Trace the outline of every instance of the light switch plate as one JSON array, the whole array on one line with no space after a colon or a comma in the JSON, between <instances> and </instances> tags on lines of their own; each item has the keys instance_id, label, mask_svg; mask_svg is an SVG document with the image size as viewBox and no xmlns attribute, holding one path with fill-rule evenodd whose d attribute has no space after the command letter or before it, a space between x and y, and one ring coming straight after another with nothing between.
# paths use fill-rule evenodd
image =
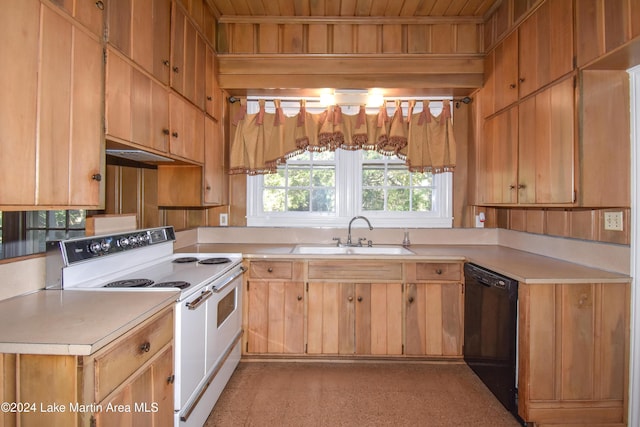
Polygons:
<instances>
[{"instance_id":1,"label":"light switch plate","mask_svg":"<svg viewBox=\"0 0 640 427\"><path fill-rule=\"evenodd\" d=\"M623 212L619 211L620 212L604 212L604 229L612 231L623 231Z\"/></svg>"},{"instance_id":2,"label":"light switch plate","mask_svg":"<svg viewBox=\"0 0 640 427\"><path fill-rule=\"evenodd\" d=\"M225 213L221 213L219 216L220 227L221 226L228 226L228 215Z\"/></svg>"}]
</instances>

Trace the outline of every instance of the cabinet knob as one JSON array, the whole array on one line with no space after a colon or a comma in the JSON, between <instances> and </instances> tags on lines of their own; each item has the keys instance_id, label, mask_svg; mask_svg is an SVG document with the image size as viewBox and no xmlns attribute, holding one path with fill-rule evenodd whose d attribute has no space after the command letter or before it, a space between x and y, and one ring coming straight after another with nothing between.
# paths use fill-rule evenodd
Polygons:
<instances>
[{"instance_id":1,"label":"cabinet knob","mask_svg":"<svg viewBox=\"0 0 640 427\"><path fill-rule=\"evenodd\" d=\"M102 178L101 174L93 174L91 178L91 179L96 181L99 182L103 179Z\"/></svg>"},{"instance_id":2,"label":"cabinet knob","mask_svg":"<svg viewBox=\"0 0 640 427\"><path fill-rule=\"evenodd\" d=\"M273 271L273 268L271 267L270 267L266 270L270 273L274 272Z\"/></svg>"},{"instance_id":3,"label":"cabinet knob","mask_svg":"<svg viewBox=\"0 0 640 427\"><path fill-rule=\"evenodd\" d=\"M298 295L297 298L298 301L300 301L304 298L300 295Z\"/></svg>"},{"instance_id":4,"label":"cabinet knob","mask_svg":"<svg viewBox=\"0 0 640 427\"><path fill-rule=\"evenodd\" d=\"M519 78L519 82L521 83L525 82L525 78L521 78L523 77Z\"/></svg>"},{"instance_id":5,"label":"cabinet knob","mask_svg":"<svg viewBox=\"0 0 640 427\"><path fill-rule=\"evenodd\" d=\"M145 353L150 351L150 343L148 342L146 342L141 345L140 346L139 348L141 352Z\"/></svg>"},{"instance_id":6,"label":"cabinet knob","mask_svg":"<svg viewBox=\"0 0 640 427\"><path fill-rule=\"evenodd\" d=\"M212 101L212 96L208 96L205 98L209 101Z\"/></svg>"},{"instance_id":7,"label":"cabinet knob","mask_svg":"<svg viewBox=\"0 0 640 427\"><path fill-rule=\"evenodd\" d=\"M169 135L170 133L169 129L164 128L162 131L163 134L165 135Z\"/></svg>"},{"instance_id":8,"label":"cabinet knob","mask_svg":"<svg viewBox=\"0 0 640 427\"><path fill-rule=\"evenodd\" d=\"M173 72L175 73L179 73L179 67L175 66L173 68Z\"/></svg>"},{"instance_id":9,"label":"cabinet knob","mask_svg":"<svg viewBox=\"0 0 640 427\"><path fill-rule=\"evenodd\" d=\"M178 138L179 135L178 132L172 132L172 134L171 134L174 138Z\"/></svg>"},{"instance_id":10,"label":"cabinet knob","mask_svg":"<svg viewBox=\"0 0 640 427\"><path fill-rule=\"evenodd\" d=\"M362 302L363 298L362 296L358 296L358 299L357 297L358 302Z\"/></svg>"},{"instance_id":11,"label":"cabinet knob","mask_svg":"<svg viewBox=\"0 0 640 427\"><path fill-rule=\"evenodd\" d=\"M441 275L442 273L442 269L436 269L435 272L437 275Z\"/></svg>"},{"instance_id":12,"label":"cabinet knob","mask_svg":"<svg viewBox=\"0 0 640 427\"><path fill-rule=\"evenodd\" d=\"M102 1L96 1L96 3L95 4L98 9L103 10L104 10L104 2Z\"/></svg>"},{"instance_id":13,"label":"cabinet knob","mask_svg":"<svg viewBox=\"0 0 640 427\"><path fill-rule=\"evenodd\" d=\"M175 375L171 375L167 377L167 383L169 384L173 384L175 379Z\"/></svg>"},{"instance_id":14,"label":"cabinet knob","mask_svg":"<svg viewBox=\"0 0 640 427\"><path fill-rule=\"evenodd\" d=\"M516 189L516 185L511 185L509 186L510 190L512 190Z\"/></svg>"},{"instance_id":15,"label":"cabinet knob","mask_svg":"<svg viewBox=\"0 0 640 427\"><path fill-rule=\"evenodd\" d=\"M520 184L516 187L519 189L525 189L526 187L526 185L524 184Z\"/></svg>"},{"instance_id":16,"label":"cabinet knob","mask_svg":"<svg viewBox=\"0 0 640 427\"><path fill-rule=\"evenodd\" d=\"M514 89L518 86L514 83L513 83L508 86L512 89Z\"/></svg>"},{"instance_id":17,"label":"cabinet knob","mask_svg":"<svg viewBox=\"0 0 640 427\"><path fill-rule=\"evenodd\" d=\"M166 59L162 60L162 63L163 65L168 67L170 65L170 61Z\"/></svg>"},{"instance_id":18,"label":"cabinet knob","mask_svg":"<svg viewBox=\"0 0 640 427\"><path fill-rule=\"evenodd\" d=\"M349 296L348 299L349 302L352 302L353 300L353 296Z\"/></svg>"},{"instance_id":19,"label":"cabinet knob","mask_svg":"<svg viewBox=\"0 0 640 427\"><path fill-rule=\"evenodd\" d=\"M413 297L409 297L408 300L409 303L413 303L414 302L414 298Z\"/></svg>"}]
</instances>

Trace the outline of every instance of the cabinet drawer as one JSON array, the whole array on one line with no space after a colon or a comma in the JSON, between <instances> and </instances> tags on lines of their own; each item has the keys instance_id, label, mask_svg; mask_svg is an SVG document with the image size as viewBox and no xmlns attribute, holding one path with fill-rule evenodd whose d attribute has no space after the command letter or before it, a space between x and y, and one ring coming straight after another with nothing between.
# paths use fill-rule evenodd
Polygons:
<instances>
[{"instance_id":1,"label":"cabinet drawer","mask_svg":"<svg viewBox=\"0 0 640 427\"><path fill-rule=\"evenodd\" d=\"M345 279L371 282L394 280L402 280L402 263L397 263L374 261L364 261L354 260L349 262L323 261L310 261L308 267L308 275L309 279L334 279L341 280Z\"/></svg>"},{"instance_id":2,"label":"cabinet drawer","mask_svg":"<svg viewBox=\"0 0 640 427\"><path fill-rule=\"evenodd\" d=\"M457 263L416 263L416 270L415 279L419 281L461 281L461 264Z\"/></svg>"},{"instance_id":3,"label":"cabinet drawer","mask_svg":"<svg viewBox=\"0 0 640 427\"><path fill-rule=\"evenodd\" d=\"M270 279L274 278L281 279L292 279L292 273L293 269L292 262L288 261L251 261L249 272L251 278L258 279Z\"/></svg>"},{"instance_id":4,"label":"cabinet drawer","mask_svg":"<svg viewBox=\"0 0 640 427\"><path fill-rule=\"evenodd\" d=\"M110 393L167 344L173 339L173 309L161 314L158 318L139 328L131 334L124 338L116 341L110 350L99 356L95 360L96 402L100 402Z\"/></svg>"}]
</instances>

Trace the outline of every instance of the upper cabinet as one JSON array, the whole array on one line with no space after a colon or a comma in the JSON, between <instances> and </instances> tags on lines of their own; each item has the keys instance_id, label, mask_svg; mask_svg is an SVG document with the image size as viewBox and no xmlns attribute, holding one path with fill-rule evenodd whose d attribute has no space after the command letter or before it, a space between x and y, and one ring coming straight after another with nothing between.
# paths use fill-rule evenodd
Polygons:
<instances>
[{"instance_id":1,"label":"upper cabinet","mask_svg":"<svg viewBox=\"0 0 640 427\"><path fill-rule=\"evenodd\" d=\"M485 81L484 92L483 110L485 118L511 105L569 73L574 70L573 31L573 2L569 0L556 0L545 2L491 50L485 60Z\"/></svg>"},{"instance_id":2,"label":"upper cabinet","mask_svg":"<svg viewBox=\"0 0 640 427\"><path fill-rule=\"evenodd\" d=\"M1 137L0 181L19 185L0 185L0 210L28 209L35 207L55 208L75 207L100 208L104 198L104 169L102 119L103 48L101 40L86 26L71 19L64 9L52 4L33 0L8 3L0 20L0 35L3 40L4 53L0 61L4 75L0 82L3 95L0 99L0 121Z\"/></svg>"},{"instance_id":3,"label":"upper cabinet","mask_svg":"<svg viewBox=\"0 0 640 427\"><path fill-rule=\"evenodd\" d=\"M159 80L165 84L169 84L170 68L170 32L171 0L136 0L134 1L118 1L109 3L108 21L108 42Z\"/></svg>"}]
</instances>

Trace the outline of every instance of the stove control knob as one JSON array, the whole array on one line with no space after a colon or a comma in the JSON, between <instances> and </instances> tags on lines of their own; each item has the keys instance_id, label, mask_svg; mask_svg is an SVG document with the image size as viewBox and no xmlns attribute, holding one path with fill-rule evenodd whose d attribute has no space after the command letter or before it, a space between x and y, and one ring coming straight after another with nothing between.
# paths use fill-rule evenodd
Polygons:
<instances>
[{"instance_id":1,"label":"stove control knob","mask_svg":"<svg viewBox=\"0 0 640 427\"><path fill-rule=\"evenodd\" d=\"M89 246L89 251L94 254L96 254L100 253L102 248L100 242L92 242Z\"/></svg>"},{"instance_id":2,"label":"stove control knob","mask_svg":"<svg viewBox=\"0 0 640 427\"><path fill-rule=\"evenodd\" d=\"M126 248L129 244L129 239L127 237L123 237L119 239L119 245L124 248Z\"/></svg>"},{"instance_id":3,"label":"stove control knob","mask_svg":"<svg viewBox=\"0 0 640 427\"><path fill-rule=\"evenodd\" d=\"M133 235L129 237L129 240L132 246L134 246L138 244L138 237Z\"/></svg>"},{"instance_id":4,"label":"stove control knob","mask_svg":"<svg viewBox=\"0 0 640 427\"><path fill-rule=\"evenodd\" d=\"M111 243L109 241L103 240L100 245L102 250L105 252L107 252L109 251L111 247Z\"/></svg>"},{"instance_id":5,"label":"stove control knob","mask_svg":"<svg viewBox=\"0 0 640 427\"><path fill-rule=\"evenodd\" d=\"M146 239L147 236L143 234L139 234L141 235L138 235L138 240L139 244L143 245L147 243L148 243Z\"/></svg>"}]
</instances>

